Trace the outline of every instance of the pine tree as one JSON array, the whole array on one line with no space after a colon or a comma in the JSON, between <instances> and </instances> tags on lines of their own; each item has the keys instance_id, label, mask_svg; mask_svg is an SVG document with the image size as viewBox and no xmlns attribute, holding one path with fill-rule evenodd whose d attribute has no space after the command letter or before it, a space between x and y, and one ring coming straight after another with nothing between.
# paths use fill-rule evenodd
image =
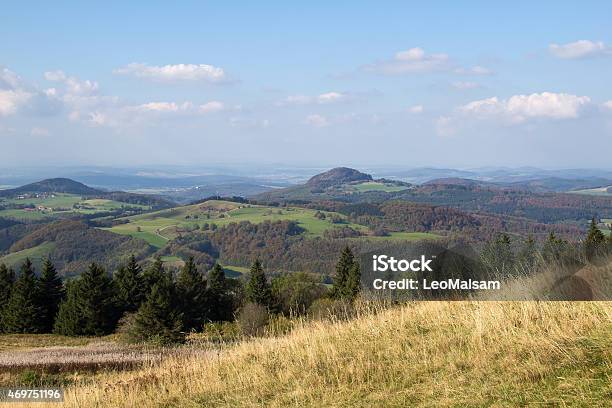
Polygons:
<instances>
[{"instance_id":1,"label":"pine tree","mask_svg":"<svg viewBox=\"0 0 612 408\"><path fill-rule=\"evenodd\" d=\"M141 266L137 263L133 254L129 260L127 265L120 267L114 276L114 281L117 294L117 300L118 306L122 314L125 312L135 312L139 307L145 297Z\"/></svg>"},{"instance_id":2,"label":"pine tree","mask_svg":"<svg viewBox=\"0 0 612 408\"><path fill-rule=\"evenodd\" d=\"M593 217L591 221L587 236L585 240L583 245L586 258L590 261L593 261L605 253L606 247L606 240L605 236L598 227L594 217Z\"/></svg>"},{"instance_id":3,"label":"pine tree","mask_svg":"<svg viewBox=\"0 0 612 408\"><path fill-rule=\"evenodd\" d=\"M15 278L14 272L3 264L0 264L0 333L4 332L2 320L3 311L6 305L9 301L12 289L14 284Z\"/></svg>"},{"instance_id":4,"label":"pine tree","mask_svg":"<svg viewBox=\"0 0 612 408\"><path fill-rule=\"evenodd\" d=\"M209 272L207 282L207 301L208 299L207 316L210 321L228 321L232 319L233 315L233 303L229 294L224 270L219 264L215 264L212 270Z\"/></svg>"},{"instance_id":5,"label":"pine tree","mask_svg":"<svg viewBox=\"0 0 612 408\"><path fill-rule=\"evenodd\" d=\"M252 265L250 269L250 276L245 289L246 295L246 299L250 302L255 303L268 308L272 307L273 301L271 288L268 282L261 263L258 259Z\"/></svg>"},{"instance_id":6,"label":"pine tree","mask_svg":"<svg viewBox=\"0 0 612 408\"><path fill-rule=\"evenodd\" d=\"M336 272L331 294L334 299L352 299L358 290L360 278L360 273L359 266L355 259L350 247L346 246L341 253L340 258L336 265Z\"/></svg>"},{"instance_id":7,"label":"pine tree","mask_svg":"<svg viewBox=\"0 0 612 408\"><path fill-rule=\"evenodd\" d=\"M140 307L134 317L134 320L128 332L130 340L134 342L151 342L162 345L184 342L185 335L182 331L182 322L183 318L176 305L174 289L171 279L165 279L161 278L153 286L151 292L144 303Z\"/></svg>"},{"instance_id":8,"label":"pine tree","mask_svg":"<svg viewBox=\"0 0 612 408\"><path fill-rule=\"evenodd\" d=\"M59 306L65 295L63 284L54 266L47 258L43 264L41 275L38 281L38 293L39 297L38 301L40 309L40 323L41 331L48 334L52 331L55 319L59 309Z\"/></svg>"},{"instance_id":9,"label":"pine tree","mask_svg":"<svg viewBox=\"0 0 612 408\"><path fill-rule=\"evenodd\" d=\"M104 335L112 332L118 319L113 282L104 269L93 262L86 271L74 282L69 286L68 295L66 301L62 303L56 321L54 331L60 334L71 335Z\"/></svg>"},{"instance_id":10,"label":"pine tree","mask_svg":"<svg viewBox=\"0 0 612 408\"><path fill-rule=\"evenodd\" d=\"M205 312L206 306L206 281L203 275L197 268L192 257L190 257L177 276L177 281L176 283L178 295L181 302L181 312L183 316L183 325L185 330L189 331L193 329L201 329L206 320Z\"/></svg>"},{"instance_id":11,"label":"pine tree","mask_svg":"<svg viewBox=\"0 0 612 408\"><path fill-rule=\"evenodd\" d=\"M9 300L3 311L2 322L4 327L4 331L8 333L37 333L40 329L40 310L38 306L38 302L37 280L30 260L27 257L20 269L19 276L13 286Z\"/></svg>"}]
</instances>

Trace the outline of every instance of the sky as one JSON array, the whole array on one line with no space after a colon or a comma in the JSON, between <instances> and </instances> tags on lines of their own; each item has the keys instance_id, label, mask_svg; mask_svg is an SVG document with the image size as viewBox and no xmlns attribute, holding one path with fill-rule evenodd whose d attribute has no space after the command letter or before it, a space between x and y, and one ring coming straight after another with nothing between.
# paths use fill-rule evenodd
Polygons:
<instances>
[{"instance_id":1,"label":"sky","mask_svg":"<svg viewBox=\"0 0 612 408\"><path fill-rule=\"evenodd\" d=\"M612 168L612 1L559 2L415 1L208 2L23 2L4 3L0 16L0 168L40 165L99 165L106 166L235 164L430 166L468 168L490 166L560 168Z\"/></svg>"}]
</instances>

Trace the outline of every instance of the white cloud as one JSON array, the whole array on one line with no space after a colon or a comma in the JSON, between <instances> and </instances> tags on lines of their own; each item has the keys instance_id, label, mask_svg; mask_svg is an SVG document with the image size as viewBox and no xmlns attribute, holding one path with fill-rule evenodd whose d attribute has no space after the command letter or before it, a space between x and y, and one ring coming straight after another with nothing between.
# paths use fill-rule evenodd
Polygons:
<instances>
[{"instance_id":1,"label":"white cloud","mask_svg":"<svg viewBox=\"0 0 612 408\"><path fill-rule=\"evenodd\" d=\"M550 122L564 120L578 119L582 116L583 112L593 105L591 99L587 96L580 96L563 93L542 92L525 95L515 95L505 99L494 97L473 101L457 108L452 113L438 118L435 125L438 134L445 136L450 136L461 130L472 129L471 126L478 124L491 125L497 127L524 125L531 128L537 124L546 121Z\"/></svg>"},{"instance_id":2,"label":"white cloud","mask_svg":"<svg viewBox=\"0 0 612 408\"><path fill-rule=\"evenodd\" d=\"M495 116L501 117L509 120L514 123L520 123L533 118L562 119L570 119L578 117L582 108L591 103L590 97L559 93L544 92L527 95L515 95L505 100L501 100L495 97L471 102L459 108L459 112L465 115L480 118L485 118Z\"/></svg>"},{"instance_id":3,"label":"white cloud","mask_svg":"<svg viewBox=\"0 0 612 408\"><path fill-rule=\"evenodd\" d=\"M475 82L467 81L457 81L452 83L453 88L460 90L463 90L476 89L481 87L481 85Z\"/></svg>"},{"instance_id":4,"label":"white cloud","mask_svg":"<svg viewBox=\"0 0 612 408\"><path fill-rule=\"evenodd\" d=\"M7 68L2 68L0 71L0 89L9 90L14 90L18 88L22 87L22 82L20 77L15 73L11 71Z\"/></svg>"},{"instance_id":5,"label":"white cloud","mask_svg":"<svg viewBox=\"0 0 612 408\"><path fill-rule=\"evenodd\" d=\"M149 102L151 103L146 103L135 107L135 110L143 111L148 112L146 111L155 112L177 112L180 110L184 110L191 106L186 102L180 105L174 102Z\"/></svg>"},{"instance_id":6,"label":"white cloud","mask_svg":"<svg viewBox=\"0 0 612 408\"><path fill-rule=\"evenodd\" d=\"M603 103L603 107L607 109L612 111L612 100L608 100L610 101L607 101Z\"/></svg>"},{"instance_id":7,"label":"white cloud","mask_svg":"<svg viewBox=\"0 0 612 408\"><path fill-rule=\"evenodd\" d=\"M422 105L415 105L409 108L408 107L408 112L414 114L419 114L423 113L424 109Z\"/></svg>"},{"instance_id":8,"label":"white cloud","mask_svg":"<svg viewBox=\"0 0 612 408\"><path fill-rule=\"evenodd\" d=\"M346 95L343 94L338 92L327 92L329 93L325 93L318 95L317 100L318 103L331 103L340 101L346 98Z\"/></svg>"},{"instance_id":9,"label":"white cloud","mask_svg":"<svg viewBox=\"0 0 612 408\"><path fill-rule=\"evenodd\" d=\"M427 54L422 48L416 47L404 51L400 51L396 53L393 59L372 64L363 67L368 71L389 75L407 74L416 73L423 73L448 70L451 66L449 56L443 53L433 54Z\"/></svg>"},{"instance_id":10,"label":"white cloud","mask_svg":"<svg viewBox=\"0 0 612 408\"><path fill-rule=\"evenodd\" d=\"M307 124L314 127L318 127L319 128L328 126L330 123L328 119L324 116L317 114L312 114L308 116L307 115L305 122Z\"/></svg>"},{"instance_id":11,"label":"white cloud","mask_svg":"<svg viewBox=\"0 0 612 408\"><path fill-rule=\"evenodd\" d=\"M158 66L151 66L141 63L131 63L124 67L112 71L116 74L125 75L132 75L138 78L142 78L160 81L166 81L170 82L177 81L203 81L215 83L224 82L228 79L226 74L223 69L215 66L204 64L181 64Z\"/></svg>"},{"instance_id":12,"label":"white cloud","mask_svg":"<svg viewBox=\"0 0 612 408\"><path fill-rule=\"evenodd\" d=\"M612 50L602 42L594 42L587 40L581 40L561 45L557 44L549 44L549 52L556 57L564 59L576 59L600 56L605 55L612 55Z\"/></svg>"},{"instance_id":13,"label":"white cloud","mask_svg":"<svg viewBox=\"0 0 612 408\"><path fill-rule=\"evenodd\" d=\"M210 113L223 111L225 109L225 105L221 102L217 101L211 101L204 104L200 105L198 109L200 113Z\"/></svg>"},{"instance_id":14,"label":"white cloud","mask_svg":"<svg viewBox=\"0 0 612 408\"><path fill-rule=\"evenodd\" d=\"M78 77L68 76L62 71L59 70L55 71L49 71L44 73L45 80L62 83L66 86L66 93L73 96L89 96L96 95L99 89L99 85L97 82L88 80L80 80Z\"/></svg>"},{"instance_id":15,"label":"white cloud","mask_svg":"<svg viewBox=\"0 0 612 408\"><path fill-rule=\"evenodd\" d=\"M472 66L474 67L466 68L460 67L455 70L455 73L463 75L492 75L493 73L494 72L489 69L481 66Z\"/></svg>"},{"instance_id":16,"label":"white cloud","mask_svg":"<svg viewBox=\"0 0 612 408\"><path fill-rule=\"evenodd\" d=\"M291 95L286 98L282 101L276 104L280 106L289 105L296 105L319 104L327 104L346 101L349 99L349 95L345 93L337 92L333 91L331 92L323 93L315 96L299 95Z\"/></svg>"},{"instance_id":17,"label":"white cloud","mask_svg":"<svg viewBox=\"0 0 612 408\"><path fill-rule=\"evenodd\" d=\"M32 96L33 95L22 90L0 90L0 116L6 116L11 115L16 113L18 109L29 101Z\"/></svg>"}]
</instances>

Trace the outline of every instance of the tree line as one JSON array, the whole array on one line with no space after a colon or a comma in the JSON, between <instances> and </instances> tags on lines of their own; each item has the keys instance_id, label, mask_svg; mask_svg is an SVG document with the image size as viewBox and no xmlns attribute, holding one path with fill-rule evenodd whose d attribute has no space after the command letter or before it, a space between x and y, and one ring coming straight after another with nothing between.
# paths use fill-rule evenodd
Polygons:
<instances>
[{"instance_id":1,"label":"tree line","mask_svg":"<svg viewBox=\"0 0 612 408\"><path fill-rule=\"evenodd\" d=\"M208 322L234 321L239 310L247 305L256 305L272 313L304 313L313 302L324 297L351 301L359 293L360 268L349 247L342 251L336 269L337 277L330 291L314 275L303 273L284 274L271 280L267 277L261 262L257 259L252 265L246 281L226 277L224 269L217 263L206 273L190 257L177 273L167 270L159 257L145 269L132 257L111 276L99 264L93 263L76 278L63 281L50 259L44 261L40 274L36 274L30 259L25 259L17 274L11 269L0 263L0 333L53 333L71 336L99 336L109 334L122 327L130 341L166 344L184 341L186 333L201 330Z\"/></svg>"}]
</instances>

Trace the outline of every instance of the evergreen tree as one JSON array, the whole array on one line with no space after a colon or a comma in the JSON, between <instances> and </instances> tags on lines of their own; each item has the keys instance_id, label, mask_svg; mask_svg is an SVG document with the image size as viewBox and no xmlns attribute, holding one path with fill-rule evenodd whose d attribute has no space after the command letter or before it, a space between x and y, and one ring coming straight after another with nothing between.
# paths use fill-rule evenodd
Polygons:
<instances>
[{"instance_id":1,"label":"evergreen tree","mask_svg":"<svg viewBox=\"0 0 612 408\"><path fill-rule=\"evenodd\" d=\"M82 334L83 321L83 317L79 307L79 290L80 280L78 279L66 281L66 295L63 302L60 305L54 324L53 331L54 333L69 336L76 336Z\"/></svg>"},{"instance_id":2,"label":"evergreen tree","mask_svg":"<svg viewBox=\"0 0 612 408\"><path fill-rule=\"evenodd\" d=\"M530 271L536 263L537 255L536 241L534 240L533 236L529 235L527 239L524 243L518 255L518 261L522 268L528 271Z\"/></svg>"},{"instance_id":3,"label":"evergreen tree","mask_svg":"<svg viewBox=\"0 0 612 408\"><path fill-rule=\"evenodd\" d=\"M0 333L4 332L2 320L3 311L5 307L9 301L11 293L14 283L15 279L14 272L3 264L0 264Z\"/></svg>"},{"instance_id":4,"label":"evergreen tree","mask_svg":"<svg viewBox=\"0 0 612 408\"><path fill-rule=\"evenodd\" d=\"M250 269L250 276L245 289L247 301L269 308L273 306L273 301L271 287L268 282L261 263L258 259L252 265Z\"/></svg>"},{"instance_id":5,"label":"evergreen tree","mask_svg":"<svg viewBox=\"0 0 612 408\"><path fill-rule=\"evenodd\" d=\"M360 269L359 264L355 259L350 247L346 246L341 253L340 258L336 265L336 272L332 289L331 296L336 299L353 299L359 291L360 285Z\"/></svg>"},{"instance_id":6,"label":"evergreen tree","mask_svg":"<svg viewBox=\"0 0 612 408\"><path fill-rule=\"evenodd\" d=\"M358 262L354 261L353 265L349 271L349 274L346 281L345 286L343 293L343 297L350 300L354 299L360 291L361 287L361 275L360 266Z\"/></svg>"},{"instance_id":7,"label":"evergreen tree","mask_svg":"<svg viewBox=\"0 0 612 408\"><path fill-rule=\"evenodd\" d=\"M48 334L52 331L55 319L59 309L59 306L65 295L63 284L54 266L49 259L46 259L43 264L41 275L38 281L38 289L40 313L40 323L41 331Z\"/></svg>"},{"instance_id":8,"label":"evergreen tree","mask_svg":"<svg viewBox=\"0 0 612 408\"><path fill-rule=\"evenodd\" d=\"M20 269L19 276L13 286L9 300L3 311L2 320L5 332L10 333L37 333L40 329L40 310L38 306L38 301L37 280L30 260L27 257Z\"/></svg>"},{"instance_id":9,"label":"evergreen tree","mask_svg":"<svg viewBox=\"0 0 612 408\"><path fill-rule=\"evenodd\" d=\"M208 319L212 321L228 321L233 319L233 302L229 293L224 270L217 262L209 273L207 281L207 299L208 303L207 314Z\"/></svg>"},{"instance_id":10,"label":"evergreen tree","mask_svg":"<svg viewBox=\"0 0 612 408\"><path fill-rule=\"evenodd\" d=\"M178 309L176 303L176 297L171 278L161 278L153 286L151 292L144 303L140 306L128 331L130 340L136 342L151 342L163 345L183 342L185 338L185 334L181 331L183 318Z\"/></svg>"},{"instance_id":11,"label":"evergreen tree","mask_svg":"<svg viewBox=\"0 0 612 408\"><path fill-rule=\"evenodd\" d=\"M163 262L159 256L157 256L153 264L151 264L142 274L142 278L143 292L145 299L151 291L153 286L160 281L166 279L166 274L163 266Z\"/></svg>"},{"instance_id":12,"label":"evergreen tree","mask_svg":"<svg viewBox=\"0 0 612 408\"><path fill-rule=\"evenodd\" d=\"M203 275L197 268L192 257L190 257L177 276L177 290L179 298L181 301L181 312L183 316L183 326L185 330L189 331L193 329L201 329L206 320L205 312L206 308L206 281Z\"/></svg>"},{"instance_id":13,"label":"evergreen tree","mask_svg":"<svg viewBox=\"0 0 612 408\"><path fill-rule=\"evenodd\" d=\"M583 244L584 252L586 257L588 261L593 261L604 254L606 249L606 240L605 236L598 227L594 217L593 217L591 221L587 236Z\"/></svg>"},{"instance_id":14,"label":"evergreen tree","mask_svg":"<svg viewBox=\"0 0 612 408\"><path fill-rule=\"evenodd\" d=\"M92 262L89 267L69 288L67 299L60 307L54 331L60 334L71 335L104 335L113 331L118 317L112 280L104 269Z\"/></svg>"},{"instance_id":15,"label":"evergreen tree","mask_svg":"<svg viewBox=\"0 0 612 408\"><path fill-rule=\"evenodd\" d=\"M145 297L142 273L142 268L136 261L136 260L133 254L129 260L127 266L121 266L114 276L114 281L117 294L117 300L118 306L122 314L125 312L135 312L139 307Z\"/></svg>"}]
</instances>

